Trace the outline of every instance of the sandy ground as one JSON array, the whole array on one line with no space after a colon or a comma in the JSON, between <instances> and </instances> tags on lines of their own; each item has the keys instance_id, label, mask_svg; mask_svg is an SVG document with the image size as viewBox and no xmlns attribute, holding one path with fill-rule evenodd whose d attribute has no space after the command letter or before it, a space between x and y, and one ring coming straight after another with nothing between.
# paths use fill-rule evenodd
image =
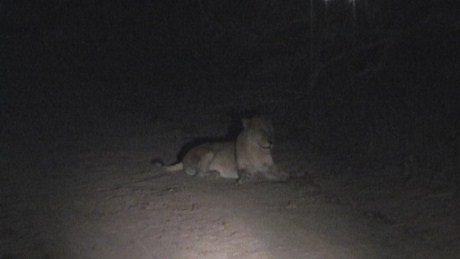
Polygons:
<instances>
[{"instance_id":1,"label":"sandy ground","mask_svg":"<svg viewBox=\"0 0 460 259\"><path fill-rule=\"evenodd\" d=\"M288 136L283 128L275 152L275 159L282 168L302 174L286 183L256 183L240 184L223 180L208 180L186 176L183 172L167 173L151 165L151 158L160 157L172 163L180 146L194 137L225 134L228 121L211 117L195 123L178 120L160 119L148 125L135 125L136 130L115 130L109 134L95 132L75 137L40 137L33 135L3 142L1 162L1 189L0 258L280 258L456 258L460 252L460 237L458 199L453 196L449 189L431 190L418 183L406 184L396 168L384 168L382 172L337 174L327 161L322 161L301 145L297 137Z\"/></svg>"}]
</instances>

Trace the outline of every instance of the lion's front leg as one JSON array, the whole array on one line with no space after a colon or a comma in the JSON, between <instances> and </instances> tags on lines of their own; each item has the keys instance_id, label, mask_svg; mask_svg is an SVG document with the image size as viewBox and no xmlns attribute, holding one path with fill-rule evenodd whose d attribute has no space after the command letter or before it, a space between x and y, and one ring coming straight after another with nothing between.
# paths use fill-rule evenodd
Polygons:
<instances>
[{"instance_id":1,"label":"lion's front leg","mask_svg":"<svg viewBox=\"0 0 460 259\"><path fill-rule=\"evenodd\" d=\"M268 169L263 172L262 173L266 179L270 180L271 181L278 181L283 182L288 180L289 178L289 174L283 171L280 171L277 166L273 164Z\"/></svg>"},{"instance_id":2,"label":"lion's front leg","mask_svg":"<svg viewBox=\"0 0 460 259\"><path fill-rule=\"evenodd\" d=\"M243 183L251 182L255 182L263 180L261 177L254 173L252 173L247 170L239 170L238 173L239 177L238 179L238 183L242 184Z\"/></svg>"},{"instance_id":3,"label":"lion's front leg","mask_svg":"<svg viewBox=\"0 0 460 259\"><path fill-rule=\"evenodd\" d=\"M239 176L238 183L246 183L250 182L252 183L263 182L267 180L267 179L271 181L279 181L281 180L275 177L269 176L265 173L260 172L256 171L257 172L252 172L245 170L241 170L243 171L239 171Z\"/></svg>"},{"instance_id":4,"label":"lion's front leg","mask_svg":"<svg viewBox=\"0 0 460 259\"><path fill-rule=\"evenodd\" d=\"M248 182L249 179L251 178L249 174L246 170L239 170L238 173L238 177L239 175L237 182L240 184Z\"/></svg>"}]
</instances>

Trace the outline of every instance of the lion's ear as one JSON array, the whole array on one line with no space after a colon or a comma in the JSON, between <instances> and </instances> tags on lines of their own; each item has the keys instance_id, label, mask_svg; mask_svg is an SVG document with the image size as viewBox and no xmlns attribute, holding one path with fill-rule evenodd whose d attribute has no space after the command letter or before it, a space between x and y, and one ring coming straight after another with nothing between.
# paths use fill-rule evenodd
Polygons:
<instances>
[{"instance_id":1,"label":"lion's ear","mask_svg":"<svg viewBox=\"0 0 460 259\"><path fill-rule=\"evenodd\" d=\"M247 129L248 128L250 123L250 119L246 118L244 118L243 117L242 122L244 129Z\"/></svg>"}]
</instances>

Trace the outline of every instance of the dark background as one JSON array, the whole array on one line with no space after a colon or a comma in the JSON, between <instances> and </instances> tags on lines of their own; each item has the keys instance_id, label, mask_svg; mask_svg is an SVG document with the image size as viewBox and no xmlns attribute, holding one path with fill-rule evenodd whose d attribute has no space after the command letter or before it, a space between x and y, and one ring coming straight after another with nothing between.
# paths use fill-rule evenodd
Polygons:
<instances>
[{"instance_id":1,"label":"dark background","mask_svg":"<svg viewBox=\"0 0 460 259\"><path fill-rule=\"evenodd\" d=\"M313 150L345 165L368 168L391 164L421 168L433 168L448 180L458 179L459 79L459 54L460 16L456 1L302 1L294 0L246 1L224 0L156 1L152 0L122 1L24 1L2 0L0 4L0 85L2 137L12 143L25 136L70 138L69 127L75 135L91 129L92 122L122 114L135 114L151 120L169 111L198 111L220 107L222 114L247 110L276 110L279 125L283 125L298 136L307 136L305 142Z\"/></svg>"}]
</instances>

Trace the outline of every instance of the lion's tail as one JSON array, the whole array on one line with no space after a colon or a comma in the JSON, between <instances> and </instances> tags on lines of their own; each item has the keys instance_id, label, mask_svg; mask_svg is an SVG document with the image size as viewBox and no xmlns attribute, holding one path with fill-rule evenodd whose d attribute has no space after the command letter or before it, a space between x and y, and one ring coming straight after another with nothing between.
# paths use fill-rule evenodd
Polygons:
<instances>
[{"instance_id":1,"label":"lion's tail","mask_svg":"<svg viewBox=\"0 0 460 259\"><path fill-rule=\"evenodd\" d=\"M173 172L183 170L183 164L184 163L180 162L170 165L165 165L162 161L158 159L155 159L151 161L153 165L159 168L162 168L167 171L169 172Z\"/></svg>"},{"instance_id":2,"label":"lion's tail","mask_svg":"<svg viewBox=\"0 0 460 259\"><path fill-rule=\"evenodd\" d=\"M183 168L183 164L182 162L178 162L178 163L171 165L167 166L163 166L164 169L169 172L173 172L183 170L184 166Z\"/></svg>"}]
</instances>

